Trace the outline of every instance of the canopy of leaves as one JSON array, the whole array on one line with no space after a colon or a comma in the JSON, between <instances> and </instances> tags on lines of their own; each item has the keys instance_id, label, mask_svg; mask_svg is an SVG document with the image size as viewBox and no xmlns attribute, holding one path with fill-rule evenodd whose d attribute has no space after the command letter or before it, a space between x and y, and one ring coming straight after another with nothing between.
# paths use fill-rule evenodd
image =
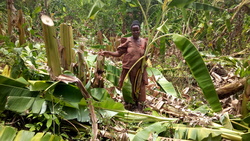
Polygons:
<instances>
[{"instance_id":1,"label":"canopy of leaves","mask_svg":"<svg viewBox=\"0 0 250 141\"><path fill-rule=\"evenodd\" d=\"M249 78L249 45L250 3L246 0L239 1L203 0L78 0L71 1L66 0L8 0L0 2L0 122L0 140L95 140L98 136L99 140L162 140L169 139L194 140L250 140L249 127L249 100L250 91ZM127 78L121 90L117 88L121 71L121 58L107 58L99 60L97 53L102 50L115 51L120 42L120 37L130 37L130 23L137 18L141 23L141 35L149 40L143 61L148 67L149 83L147 87L147 98L144 111L137 111L133 105L126 104L132 102L131 91L131 85ZM73 33L64 33L73 38L73 60L70 65L71 69L61 69L58 61L57 64L65 79L60 79L51 75L52 69L48 67L55 55L48 59L42 23L40 17L47 14L53 21L55 34L50 37L58 47L58 52L60 56L60 66L65 58L65 48L61 43L60 24L72 27Z\"/></svg>"}]
</instances>

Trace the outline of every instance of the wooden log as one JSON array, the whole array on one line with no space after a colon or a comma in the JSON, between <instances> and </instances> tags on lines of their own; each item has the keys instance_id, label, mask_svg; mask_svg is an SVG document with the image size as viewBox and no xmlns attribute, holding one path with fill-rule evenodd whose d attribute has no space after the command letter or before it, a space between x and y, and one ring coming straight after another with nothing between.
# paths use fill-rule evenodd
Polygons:
<instances>
[{"instance_id":1,"label":"wooden log","mask_svg":"<svg viewBox=\"0 0 250 141\"><path fill-rule=\"evenodd\" d=\"M228 84L222 87L216 89L216 91L220 99L222 99L226 97L230 97L229 96L234 94L239 91L244 89L244 85L246 81L246 79L244 78L242 79L241 79L233 83L229 84Z\"/></svg>"}]
</instances>

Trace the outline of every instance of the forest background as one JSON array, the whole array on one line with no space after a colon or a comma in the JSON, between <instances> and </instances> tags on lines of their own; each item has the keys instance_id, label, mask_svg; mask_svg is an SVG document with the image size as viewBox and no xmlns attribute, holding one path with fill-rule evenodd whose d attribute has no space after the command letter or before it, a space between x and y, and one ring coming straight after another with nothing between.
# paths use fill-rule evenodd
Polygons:
<instances>
[{"instance_id":1,"label":"forest background","mask_svg":"<svg viewBox=\"0 0 250 141\"><path fill-rule=\"evenodd\" d=\"M0 0L0 7L0 101L0 140L124 140L169 140L173 139L194 140L249 140L250 108L249 60L250 24L249 16L250 12L250 0L244 0L106 0ZM148 67L149 78L150 82L147 88L147 100L144 113L125 110L123 103L131 99L129 82L125 83L124 87L121 91L116 88L120 74L121 64L121 58L105 58L98 56L98 52L102 50L115 51L120 42L120 38L130 36L130 25L135 18L141 22L141 36L148 38L149 42L144 60Z\"/></svg>"}]
</instances>

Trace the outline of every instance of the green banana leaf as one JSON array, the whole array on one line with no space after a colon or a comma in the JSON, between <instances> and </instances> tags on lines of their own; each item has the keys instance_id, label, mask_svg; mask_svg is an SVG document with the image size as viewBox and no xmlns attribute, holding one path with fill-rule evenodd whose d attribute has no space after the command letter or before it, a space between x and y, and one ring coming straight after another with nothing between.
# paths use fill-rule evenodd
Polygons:
<instances>
[{"instance_id":1,"label":"green banana leaf","mask_svg":"<svg viewBox=\"0 0 250 141\"><path fill-rule=\"evenodd\" d=\"M0 84L11 85L12 86L21 87L25 87L27 84L17 80L13 79L12 78L1 75L0 76Z\"/></svg>"},{"instance_id":2,"label":"green banana leaf","mask_svg":"<svg viewBox=\"0 0 250 141\"><path fill-rule=\"evenodd\" d=\"M48 133L45 134L41 139L41 141L63 141L62 137L57 135L54 135L48 132Z\"/></svg>"},{"instance_id":3,"label":"green banana leaf","mask_svg":"<svg viewBox=\"0 0 250 141\"><path fill-rule=\"evenodd\" d=\"M174 138L179 139L193 140L202 141L221 141L222 137L226 139L232 140L239 141L243 139L243 136L245 139L249 138L249 134L247 133L243 134L245 133L241 131L227 129L220 125L213 122L210 128L202 127L189 127L185 125L179 124L173 124L173 127L171 127L175 130L174 137Z\"/></svg>"},{"instance_id":4,"label":"green banana leaf","mask_svg":"<svg viewBox=\"0 0 250 141\"><path fill-rule=\"evenodd\" d=\"M54 103L58 103L58 102L65 106L76 108L78 108L78 104L81 100L83 96L82 95L80 91L75 85L62 83L58 82L54 82L40 81L29 81L31 85L30 84L30 89L33 91L45 91L43 97L44 95L45 100L49 101L53 101ZM42 102L41 104L40 102L40 108L41 106ZM40 109L35 109L38 110Z\"/></svg>"},{"instance_id":5,"label":"green banana leaf","mask_svg":"<svg viewBox=\"0 0 250 141\"><path fill-rule=\"evenodd\" d=\"M143 128L139 128L136 133L137 134L129 134L130 138L130 140L135 141L157 140L160 140L161 137L165 135L166 134L160 134L162 133L171 130L173 131L172 135L174 139L178 140L182 140L203 141L221 141L222 137L226 139L233 140L246 140L250 138L249 133L245 133L241 131L236 131L227 129L217 124L215 124L209 128L203 127L191 127L181 124L172 124L168 122L163 121L161 122L156 122L150 125ZM169 134L168 136L165 137L169 137Z\"/></svg>"},{"instance_id":6,"label":"green banana leaf","mask_svg":"<svg viewBox=\"0 0 250 141\"><path fill-rule=\"evenodd\" d=\"M7 99L7 101L5 107L8 111L9 110L21 113L22 112L26 111L27 110L31 107L33 103L35 98L31 97L14 96L13 96L9 96Z\"/></svg>"},{"instance_id":7,"label":"green banana leaf","mask_svg":"<svg viewBox=\"0 0 250 141\"><path fill-rule=\"evenodd\" d=\"M96 113L97 112L103 116L101 117L109 117L109 118L114 116L120 111L125 111L124 107L122 103L116 102L112 99L111 98L107 98L100 101L93 101L93 105L96 109ZM64 112L60 114L64 117L64 118L68 120L72 119L76 119L81 122L90 122L89 111L87 108L87 102L83 97L80 103L79 102L79 106L78 110L77 108L68 107L64 106L63 109ZM100 118L99 120L101 120Z\"/></svg>"},{"instance_id":8,"label":"green banana leaf","mask_svg":"<svg viewBox=\"0 0 250 141\"><path fill-rule=\"evenodd\" d=\"M7 99L9 96L13 96L28 97L35 97L40 93L36 92L32 92L27 89L13 86L9 85L6 85L0 84L0 111L1 111L5 110L5 106L7 101Z\"/></svg>"},{"instance_id":9,"label":"green banana leaf","mask_svg":"<svg viewBox=\"0 0 250 141\"><path fill-rule=\"evenodd\" d=\"M217 11L221 11L223 10L219 8L214 6L202 3L199 3L195 2L190 5L190 6L194 8L196 10L210 11L214 11L219 12Z\"/></svg>"},{"instance_id":10,"label":"green banana leaf","mask_svg":"<svg viewBox=\"0 0 250 141\"><path fill-rule=\"evenodd\" d=\"M30 85L29 87L30 91L39 91L46 90L50 85L51 87L52 82L42 81L43 80L37 81L33 81L31 80L29 81Z\"/></svg>"},{"instance_id":11,"label":"green banana leaf","mask_svg":"<svg viewBox=\"0 0 250 141\"><path fill-rule=\"evenodd\" d=\"M159 133L164 132L162 131L166 131L166 126L168 125L169 127L169 123L159 122L155 122L157 123L154 123L148 126L136 133L136 135L130 140L135 141L144 141L151 140L149 139L151 135L152 136L157 137Z\"/></svg>"},{"instance_id":12,"label":"green banana leaf","mask_svg":"<svg viewBox=\"0 0 250 141\"><path fill-rule=\"evenodd\" d=\"M195 1L193 0L172 0L169 4L168 6L170 7L174 7L174 6L179 8L183 8L187 5Z\"/></svg>"},{"instance_id":13,"label":"green banana leaf","mask_svg":"<svg viewBox=\"0 0 250 141\"><path fill-rule=\"evenodd\" d=\"M167 93L176 97L178 97L174 87L173 86L171 82L167 81L165 77L163 75L158 69L152 68L147 68L147 71L149 76L153 75L154 76L156 80L158 85Z\"/></svg>"},{"instance_id":14,"label":"green banana leaf","mask_svg":"<svg viewBox=\"0 0 250 141\"><path fill-rule=\"evenodd\" d=\"M122 103L116 102L111 98L106 98L106 99L99 102L95 102L93 103L94 107L96 107L100 109L108 110L113 111L111 110L115 111L117 110L120 111L126 110L124 108L124 105Z\"/></svg>"},{"instance_id":15,"label":"green banana leaf","mask_svg":"<svg viewBox=\"0 0 250 141\"><path fill-rule=\"evenodd\" d=\"M113 83L114 86L118 86L119 82L119 78L120 76L121 70L116 67L112 65L108 65L110 64L106 65L106 69L105 67L106 73L106 79Z\"/></svg>"},{"instance_id":16,"label":"green banana leaf","mask_svg":"<svg viewBox=\"0 0 250 141\"><path fill-rule=\"evenodd\" d=\"M43 138L44 133L39 133L41 132L38 133L34 136L32 137L31 141L37 141L41 140L42 136Z\"/></svg>"},{"instance_id":17,"label":"green banana leaf","mask_svg":"<svg viewBox=\"0 0 250 141\"><path fill-rule=\"evenodd\" d=\"M88 18L93 19L94 19L97 13L102 9L105 4L100 0L96 0L90 11L88 15Z\"/></svg>"},{"instance_id":18,"label":"green banana leaf","mask_svg":"<svg viewBox=\"0 0 250 141\"><path fill-rule=\"evenodd\" d=\"M214 129L205 128L201 127L200 128L196 127L195 128L182 126L180 125L178 125L174 127L175 131L174 138L179 139L183 139L199 141L203 140L220 141L221 141L221 131L218 131Z\"/></svg>"},{"instance_id":19,"label":"green banana leaf","mask_svg":"<svg viewBox=\"0 0 250 141\"><path fill-rule=\"evenodd\" d=\"M209 73L207 68L199 52L196 48L187 38L183 36L178 34L174 34L172 37L174 42L177 47L177 48L181 50L182 54L188 65L191 70L192 74L198 83L203 92L204 95L206 99L210 105L213 110L213 111L218 112L222 110L221 104L220 104L218 96L215 89Z\"/></svg>"},{"instance_id":20,"label":"green banana leaf","mask_svg":"<svg viewBox=\"0 0 250 141\"><path fill-rule=\"evenodd\" d=\"M130 103L134 103L132 95L132 86L128 78L127 77L124 81L122 89L122 94L125 102Z\"/></svg>"},{"instance_id":21,"label":"green banana leaf","mask_svg":"<svg viewBox=\"0 0 250 141\"><path fill-rule=\"evenodd\" d=\"M15 141L30 141L33 137L35 133L30 131L20 130L22 131L19 131L14 140Z\"/></svg>"},{"instance_id":22,"label":"green banana leaf","mask_svg":"<svg viewBox=\"0 0 250 141\"><path fill-rule=\"evenodd\" d=\"M16 135L17 129L16 129L12 127L6 126L0 126L0 141L12 141Z\"/></svg>"},{"instance_id":23,"label":"green banana leaf","mask_svg":"<svg viewBox=\"0 0 250 141\"><path fill-rule=\"evenodd\" d=\"M104 100L109 97L110 97L110 96L107 91L106 89L102 88L94 88L90 90L91 94L91 96L95 99L99 101Z\"/></svg>"},{"instance_id":24,"label":"green banana leaf","mask_svg":"<svg viewBox=\"0 0 250 141\"><path fill-rule=\"evenodd\" d=\"M56 97L61 98L65 101L76 103L79 103L83 97L80 91L77 86L71 84L59 83L55 86L53 94Z\"/></svg>"},{"instance_id":25,"label":"green banana leaf","mask_svg":"<svg viewBox=\"0 0 250 141\"><path fill-rule=\"evenodd\" d=\"M160 71L154 68L148 67L147 70L148 75L151 76L153 75L156 79L158 85L167 93L176 97L178 97L176 92L171 82L167 81L163 75ZM131 88L131 84L128 78L126 79L125 79L122 89L123 97L125 101L129 103L133 103L133 99L131 94L132 92Z\"/></svg>"},{"instance_id":26,"label":"green banana leaf","mask_svg":"<svg viewBox=\"0 0 250 141\"><path fill-rule=\"evenodd\" d=\"M194 2L194 0L172 0L169 4L168 6L171 7L175 7L173 6L180 8L192 8L196 10L212 11L219 11L223 10L219 8L208 4L202 3Z\"/></svg>"},{"instance_id":27,"label":"green banana leaf","mask_svg":"<svg viewBox=\"0 0 250 141\"><path fill-rule=\"evenodd\" d=\"M40 113L41 115L45 110L46 112L46 108L47 108L45 99L39 98L37 97L34 101L33 105L32 106L32 113L36 113L36 114Z\"/></svg>"},{"instance_id":28,"label":"green banana leaf","mask_svg":"<svg viewBox=\"0 0 250 141\"><path fill-rule=\"evenodd\" d=\"M77 119L77 121L82 122L88 122L90 121L89 112L89 111L86 106L84 106L80 105L78 109L65 106L63 107L63 111L65 112L61 112L60 115L66 119L68 120Z\"/></svg>"},{"instance_id":29,"label":"green banana leaf","mask_svg":"<svg viewBox=\"0 0 250 141\"><path fill-rule=\"evenodd\" d=\"M41 132L36 133L34 132L23 130L17 131L17 129L9 126L4 126L0 125L0 141L63 141L63 138L61 136L50 134L52 133L47 132L46 134Z\"/></svg>"},{"instance_id":30,"label":"green banana leaf","mask_svg":"<svg viewBox=\"0 0 250 141\"><path fill-rule=\"evenodd\" d=\"M32 113L41 113L39 112L47 110L46 109L46 106L45 109L45 110L42 110L44 107L43 107L45 100L37 97L37 98L32 97L16 96L8 96L7 99L6 106L5 104L5 109L17 112L22 113L32 108Z\"/></svg>"}]
</instances>

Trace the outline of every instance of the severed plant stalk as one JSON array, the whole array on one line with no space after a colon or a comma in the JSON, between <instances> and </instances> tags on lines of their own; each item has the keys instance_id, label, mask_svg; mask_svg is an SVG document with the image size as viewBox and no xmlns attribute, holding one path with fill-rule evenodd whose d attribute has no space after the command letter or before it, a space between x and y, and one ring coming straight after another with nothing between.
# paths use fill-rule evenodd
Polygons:
<instances>
[{"instance_id":1,"label":"severed plant stalk","mask_svg":"<svg viewBox=\"0 0 250 141\"><path fill-rule=\"evenodd\" d=\"M25 21L24 20L23 14L22 10L18 10L18 15L17 26L19 30L19 44L22 45L26 42L25 39L25 33L23 25Z\"/></svg>"},{"instance_id":2,"label":"severed plant stalk","mask_svg":"<svg viewBox=\"0 0 250 141\"><path fill-rule=\"evenodd\" d=\"M74 57L74 53L73 46L74 48L73 35L72 26L69 25L64 23L62 24L60 24L60 42L63 48L62 49L62 53L61 51L62 55L61 53L62 59L61 57L62 67L66 70L68 70L73 71L72 66L71 64L75 61Z\"/></svg>"},{"instance_id":3,"label":"severed plant stalk","mask_svg":"<svg viewBox=\"0 0 250 141\"><path fill-rule=\"evenodd\" d=\"M96 61L96 69L95 76L94 80L92 84L92 87L97 88L103 88L104 86L103 76L102 76L104 72L104 63L105 57L104 57L100 55L98 55Z\"/></svg>"},{"instance_id":4,"label":"severed plant stalk","mask_svg":"<svg viewBox=\"0 0 250 141\"><path fill-rule=\"evenodd\" d=\"M77 52L78 58L78 62L77 60L78 64L78 66L77 77L84 83L82 84L86 84L87 83L88 75L89 75L88 72L89 69L87 64L86 61L83 56L84 52L83 53L84 49L84 46L82 45L80 45L78 50Z\"/></svg>"},{"instance_id":5,"label":"severed plant stalk","mask_svg":"<svg viewBox=\"0 0 250 141\"><path fill-rule=\"evenodd\" d=\"M250 77L246 77L246 79L243 95L242 100L241 113L243 117L246 117L247 116L249 112L248 108L248 104L250 100Z\"/></svg>"},{"instance_id":6,"label":"severed plant stalk","mask_svg":"<svg viewBox=\"0 0 250 141\"><path fill-rule=\"evenodd\" d=\"M51 18L45 15L42 15L41 18L42 22L43 32L45 44L46 52L48 61L48 65L50 69L50 74L52 78L52 79L61 74L60 60L59 56L58 45L56 38L56 31L54 25L54 23Z\"/></svg>"},{"instance_id":7,"label":"severed plant stalk","mask_svg":"<svg viewBox=\"0 0 250 141\"><path fill-rule=\"evenodd\" d=\"M13 26L12 21L13 23L13 13L15 9L14 6L14 0L7 0L7 5L8 19L8 35L11 36L12 34Z\"/></svg>"}]
</instances>

